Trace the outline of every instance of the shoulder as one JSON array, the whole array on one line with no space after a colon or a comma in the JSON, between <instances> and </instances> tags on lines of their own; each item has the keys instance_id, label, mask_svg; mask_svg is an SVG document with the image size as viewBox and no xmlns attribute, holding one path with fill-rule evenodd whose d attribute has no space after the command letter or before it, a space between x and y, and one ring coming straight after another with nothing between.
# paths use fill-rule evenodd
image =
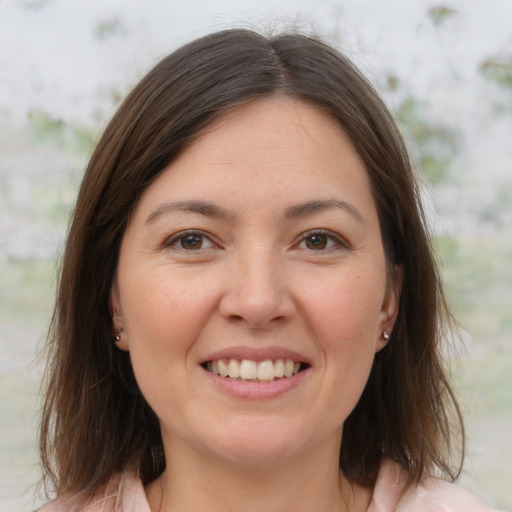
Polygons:
<instances>
[{"instance_id":1,"label":"shoulder","mask_svg":"<svg viewBox=\"0 0 512 512\"><path fill-rule=\"evenodd\" d=\"M373 498L368 512L487 512L495 512L474 495L468 491L458 486L433 477L425 477L419 483L409 484L405 473L398 464L391 461L383 461L374 492Z\"/></svg>"},{"instance_id":2,"label":"shoulder","mask_svg":"<svg viewBox=\"0 0 512 512\"><path fill-rule=\"evenodd\" d=\"M59 498L48 503L34 512L151 512L148 504L142 482L135 473L128 471L120 475L115 475L109 482L103 492L99 493L96 497L85 506L85 508L77 505L77 499L72 497L66 498Z\"/></svg>"},{"instance_id":3,"label":"shoulder","mask_svg":"<svg viewBox=\"0 0 512 512\"><path fill-rule=\"evenodd\" d=\"M473 494L466 490L456 485L441 480L436 478L425 478L422 482L409 488L403 497L396 512L428 511L465 512L469 511L474 512L494 512L486 504Z\"/></svg>"}]
</instances>

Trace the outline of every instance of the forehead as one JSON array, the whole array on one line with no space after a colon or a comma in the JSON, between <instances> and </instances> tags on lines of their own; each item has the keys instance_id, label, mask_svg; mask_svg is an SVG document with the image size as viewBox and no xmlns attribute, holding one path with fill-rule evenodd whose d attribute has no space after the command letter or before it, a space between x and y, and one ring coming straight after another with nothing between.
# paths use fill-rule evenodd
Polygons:
<instances>
[{"instance_id":1,"label":"forehead","mask_svg":"<svg viewBox=\"0 0 512 512\"><path fill-rule=\"evenodd\" d=\"M374 209L366 170L349 138L331 114L310 103L292 98L274 97L250 102L223 115L202 132L143 193L138 208L170 200L178 201L193 198L237 204L266 204L271 200L273 207L286 207L313 199L330 199L337 193L343 201L347 196L361 208Z\"/></svg>"},{"instance_id":2,"label":"forehead","mask_svg":"<svg viewBox=\"0 0 512 512\"><path fill-rule=\"evenodd\" d=\"M223 114L202 132L183 154L188 157L206 155L213 160L217 159L221 163L231 156L237 161L246 160L253 166L274 164L276 158L290 150L297 151L300 147L300 157L308 156L321 161L322 153L329 157L336 156L340 158L359 158L349 138L333 115L310 102L286 96L277 96L251 101ZM260 162L261 157L268 157L271 161ZM258 160L249 160L257 153Z\"/></svg>"}]
</instances>

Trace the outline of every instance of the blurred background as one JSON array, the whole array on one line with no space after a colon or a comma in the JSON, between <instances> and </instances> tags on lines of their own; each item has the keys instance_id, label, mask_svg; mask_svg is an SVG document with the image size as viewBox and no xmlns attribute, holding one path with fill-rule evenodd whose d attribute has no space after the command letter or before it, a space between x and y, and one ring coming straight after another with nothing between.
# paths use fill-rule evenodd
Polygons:
<instances>
[{"instance_id":1,"label":"blurred background","mask_svg":"<svg viewBox=\"0 0 512 512\"><path fill-rule=\"evenodd\" d=\"M64 243L67 224L80 178L99 134L127 92L159 59L185 42L212 31L239 26L267 30L295 28L324 37L354 60L372 81L397 117L422 176L424 193L451 304L462 327L463 339L451 360L452 376L466 415L469 441L466 467L460 483L497 508L512 510L512 303L512 0L435 1L429 0L185 0L0 0L0 511L31 510L39 503L35 485L39 477L36 441L40 406L39 383L43 366L37 356L43 344L51 312L58 259Z\"/></svg>"}]
</instances>

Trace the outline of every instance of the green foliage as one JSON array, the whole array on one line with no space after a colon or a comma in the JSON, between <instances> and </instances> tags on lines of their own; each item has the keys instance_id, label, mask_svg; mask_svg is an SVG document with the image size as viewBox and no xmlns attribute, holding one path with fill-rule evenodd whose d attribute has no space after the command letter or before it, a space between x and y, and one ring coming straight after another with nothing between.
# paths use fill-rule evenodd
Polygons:
<instances>
[{"instance_id":1,"label":"green foliage","mask_svg":"<svg viewBox=\"0 0 512 512\"><path fill-rule=\"evenodd\" d=\"M489 80L499 85L512 91L512 59L508 61L495 59L488 59L481 64L480 69L481 73Z\"/></svg>"},{"instance_id":2,"label":"green foliage","mask_svg":"<svg viewBox=\"0 0 512 512\"><path fill-rule=\"evenodd\" d=\"M457 238L453 236L447 235L443 235L445 236L440 236L435 239L435 245L436 251L440 259L440 263L444 265L445 264L451 265L455 263L459 255L459 250L460 244Z\"/></svg>"},{"instance_id":3,"label":"green foliage","mask_svg":"<svg viewBox=\"0 0 512 512\"><path fill-rule=\"evenodd\" d=\"M448 298L461 325L480 340L493 341L512 340L512 285L512 231L504 229L500 234L483 236L445 236L437 237L435 241L436 251L441 262L446 291Z\"/></svg>"},{"instance_id":4,"label":"green foliage","mask_svg":"<svg viewBox=\"0 0 512 512\"><path fill-rule=\"evenodd\" d=\"M90 153L97 139L98 135L97 129L82 125L74 125L53 117L42 110L38 109L34 109L29 112L29 118L31 122L31 129L33 142L37 144L51 144L63 149L84 154Z\"/></svg>"},{"instance_id":5,"label":"green foliage","mask_svg":"<svg viewBox=\"0 0 512 512\"><path fill-rule=\"evenodd\" d=\"M119 33L121 29L121 24L119 19L115 18L110 20L107 20L98 24L95 29L95 35L98 39L102 40L115 35Z\"/></svg>"},{"instance_id":6,"label":"green foliage","mask_svg":"<svg viewBox=\"0 0 512 512\"><path fill-rule=\"evenodd\" d=\"M33 134L37 142L42 141L51 141L58 144L61 144L65 136L65 126L62 120L52 118L47 114L41 110L37 109L34 109L29 112L29 118L31 122Z\"/></svg>"},{"instance_id":7,"label":"green foliage","mask_svg":"<svg viewBox=\"0 0 512 512\"><path fill-rule=\"evenodd\" d=\"M512 456L512 445L509 441L512 421L512 352L508 350L487 350L483 349L469 354L457 362L458 378L457 386L465 420L468 437L467 455L471 458L475 453L485 459L485 464L479 466L476 474L472 470L472 477L466 484L470 484L475 476L479 483L474 492L480 494L486 492L497 500L495 504L501 510L512 510L512 498L509 481L510 467L509 462Z\"/></svg>"},{"instance_id":8,"label":"green foliage","mask_svg":"<svg viewBox=\"0 0 512 512\"><path fill-rule=\"evenodd\" d=\"M438 6L430 8L427 13L429 17L436 26L438 26L444 23L449 19L454 16L457 12L456 10L446 6L442 5L443 6Z\"/></svg>"},{"instance_id":9,"label":"green foliage","mask_svg":"<svg viewBox=\"0 0 512 512\"><path fill-rule=\"evenodd\" d=\"M390 91L395 92L399 88L400 82L399 78L394 74L388 74L386 78L387 80L387 86Z\"/></svg>"},{"instance_id":10,"label":"green foliage","mask_svg":"<svg viewBox=\"0 0 512 512\"><path fill-rule=\"evenodd\" d=\"M50 184L42 180L35 183L33 195L34 197L34 204L37 205L35 213L39 219L44 219L51 225L64 231L67 227L77 191L76 176L69 175L66 180Z\"/></svg>"},{"instance_id":11,"label":"green foliage","mask_svg":"<svg viewBox=\"0 0 512 512\"><path fill-rule=\"evenodd\" d=\"M81 152L90 153L95 144L97 140L98 134L96 129L88 127L81 125L76 126L72 126L70 127L75 147Z\"/></svg>"},{"instance_id":12,"label":"green foliage","mask_svg":"<svg viewBox=\"0 0 512 512\"><path fill-rule=\"evenodd\" d=\"M452 160L459 148L459 134L454 130L445 126L433 124L427 120L424 106L414 98L408 97L400 106L396 114L397 120L405 137L417 147L420 168L424 172L431 183L435 185L446 180L449 174Z\"/></svg>"},{"instance_id":13,"label":"green foliage","mask_svg":"<svg viewBox=\"0 0 512 512\"><path fill-rule=\"evenodd\" d=\"M462 386L465 390L477 403L480 409L479 413L487 418L491 415L498 413L506 415L512 419L512 393L509 392L512 388L512 353L505 351L500 351L496 352L490 352L482 358L474 359L466 359L462 362L461 369ZM472 404L474 408L476 404Z\"/></svg>"},{"instance_id":14,"label":"green foliage","mask_svg":"<svg viewBox=\"0 0 512 512\"><path fill-rule=\"evenodd\" d=\"M29 319L34 322L46 321L50 312L49 307L53 295L56 278L56 265L54 260L42 260L14 261L0 261L0 325L6 325L15 321L20 321L22 326Z\"/></svg>"},{"instance_id":15,"label":"green foliage","mask_svg":"<svg viewBox=\"0 0 512 512\"><path fill-rule=\"evenodd\" d=\"M113 89L111 92L110 97L111 95L112 103L115 105L119 105L123 100L125 96L125 93L119 89Z\"/></svg>"}]
</instances>

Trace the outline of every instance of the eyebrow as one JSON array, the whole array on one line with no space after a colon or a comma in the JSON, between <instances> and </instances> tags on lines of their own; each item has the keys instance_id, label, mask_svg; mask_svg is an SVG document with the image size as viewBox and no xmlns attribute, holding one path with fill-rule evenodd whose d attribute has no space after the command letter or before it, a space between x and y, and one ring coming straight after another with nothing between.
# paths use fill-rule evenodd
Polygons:
<instances>
[{"instance_id":1,"label":"eyebrow","mask_svg":"<svg viewBox=\"0 0 512 512\"><path fill-rule=\"evenodd\" d=\"M197 213L209 217L214 217L224 219L228 219L234 217L230 212L210 202L199 200L188 200L184 201L172 201L163 203L146 218L144 224L149 225L153 223L159 218L169 213L178 212L186 212ZM320 211L335 208L339 208L349 213L358 221L365 224L364 218L358 210L350 203L337 199L329 199L327 200L314 200L292 206L286 209L284 215L285 219L296 219Z\"/></svg>"},{"instance_id":2,"label":"eyebrow","mask_svg":"<svg viewBox=\"0 0 512 512\"><path fill-rule=\"evenodd\" d=\"M166 202L162 204L147 217L144 223L145 225L149 225L155 222L157 219L166 214L179 211L180 212L186 212L197 213L209 217L214 217L226 219L233 216L226 210L212 203L199 200L187 200L183 201Z\"/></svg>"},{"instance_id":3,"label":"eyebrow","mask_svg":"<svg viewBox=\"0 0 512 512\"><path fill-rule=\"evenodd\" d=\"M290 219L294 219L302 217L315 212L335 208L339 208L347 212L351 215L358 221L366 225L366 223L363 217L357 208L350 203L337 199L328 199L326 200L315 200L292 206L286 209L285 214L285 218Z\"/></svg>"}]
</instances>

